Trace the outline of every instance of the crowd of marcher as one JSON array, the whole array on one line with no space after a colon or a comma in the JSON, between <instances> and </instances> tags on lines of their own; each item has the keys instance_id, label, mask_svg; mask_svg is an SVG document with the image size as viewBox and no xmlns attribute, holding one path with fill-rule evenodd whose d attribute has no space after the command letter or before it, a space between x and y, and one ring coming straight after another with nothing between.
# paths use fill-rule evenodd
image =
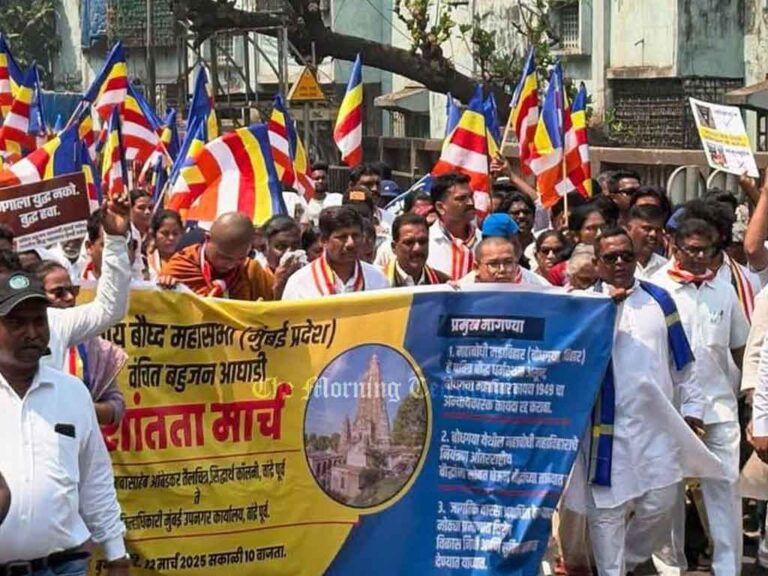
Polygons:
<instances>
[{"instance_id":1,"label":"crowd of marcher","mask_svg":"<svg viewBox=\"0 0 768 576\"><path fill-rule=\"evenodd\" d=\"M242 213L223 214L207 229L187 226L179 213L153 207L150 194L140 190L109 200L89 218L86 238L16 253L11 230L0 227L0 470L0 576L84 574L89 547L102 546L110 575L127 574L129 566L110 463L98 426L118 423L126 406L115 378L127 361L125 351L99 336L125 316L131 286L153 283L162 289L190 290L199 296L245 300L300 300L381 289L447 284L457 291L473 283L510 283L531 291L550 286L608 294L618 307L613 349L615 399L612 466L596 475L590 469L589 454L600 435L587 434L560 508L551 555L560 574L581 574L596 568L600 575L624 575L652 557L659 572L672 575L709 558L715 575L740 574L745 513L739 488L740 469L752 448L768 460L768 291L760 291L768 281L768 184L740 179L744 200L720 190L708 190L701 198L673 207L663 189L643 185L639 174L626 170L600 174L592 199L573 194L544 210L536 192L500 158L493 162L492 213L478 217L468 177L453 172L434 178L430 191L409 194L399 215L383 207L399 193L385 165L364 164L353 168L345 190L329 190L329 166L312 166L315 194L309 201L292 192L283 193L288 214L276 215L257 228ZM693 481L686 448L693 440L719 458L723 474ZM686 542L691 513L698 514L707 545L693 552ZM96 282L95 298L88 304L77 304L80 285ZM768 566L768 541L761 539L758 561Z\"/></svg>"}]
</instances>

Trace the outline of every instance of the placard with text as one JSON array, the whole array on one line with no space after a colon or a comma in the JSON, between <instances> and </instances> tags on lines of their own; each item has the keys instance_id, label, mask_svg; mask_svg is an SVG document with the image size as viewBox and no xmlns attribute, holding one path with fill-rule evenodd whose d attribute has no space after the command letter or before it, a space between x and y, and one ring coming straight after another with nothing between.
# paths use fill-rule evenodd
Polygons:
<instances>
[{"instance_id":1,"label":"placard with text","mask_svg":"<svg viewBox=\"0 0 768 576\"><path fill-rule=\"evenodd\" d=\"M127 350L131 360L119 379L128 406L122 423L102 430L111 455L135 574L236 574L243 576L537 574L550 535L551 519L574 460L610 356L615 305L605 297L515 291L447 291L409 292L393 291L296 303L248 303L200 299L184 293L132 291L129 316L106 335ZM93 562L92 573L104 573L103 562Z\"/></svg>"}]
</instances>

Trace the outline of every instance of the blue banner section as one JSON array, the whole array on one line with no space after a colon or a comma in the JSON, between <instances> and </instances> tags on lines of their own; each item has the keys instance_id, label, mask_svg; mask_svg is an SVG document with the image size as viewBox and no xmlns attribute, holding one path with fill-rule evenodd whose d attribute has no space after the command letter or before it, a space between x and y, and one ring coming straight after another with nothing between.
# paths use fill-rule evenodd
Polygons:
<instances>
[{"instance_id":1,"label":"blue banner section","mask_svg":"<svg viewBox=\"0 0 768 576\"><path fill-rule=\"evenodd\" d=\"M522 292L416 294L413 301L404 344L426 380L430 396L430 436L427 458L405 496L383 510L362 516L327 572L332 576L449 575L536 575L550 536L552 516L567 479L610 357L616 306L608 299Z\"/></svg>"}]
</instances>

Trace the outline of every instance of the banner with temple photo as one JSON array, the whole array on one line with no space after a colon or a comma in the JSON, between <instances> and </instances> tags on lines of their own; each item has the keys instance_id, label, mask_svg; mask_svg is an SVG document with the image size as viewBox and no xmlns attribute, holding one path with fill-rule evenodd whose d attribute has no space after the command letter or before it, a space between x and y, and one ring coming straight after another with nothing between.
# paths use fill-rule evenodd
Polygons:
<instances>
[{"instance_id":1,"label":"banner with temple photo","mask_svg":"<svg viewBox=\"0 0 768 576\"><path fill-rule=\"evenodd\" d=\"M198 298L185 293L132 291L129 315L105 336L127 350L130 359L119 379L127 407L121 423L102 429L112 460L134 575L173 574L263 576L505 574L536 574L548 543L552 516L570 471L610 357L615 306L607 297L477 289L459 292L449 289L418 292L389 291L293 303L250 303ZM91 574L104 574L103 561L93 561Z\"/></svg>"}]
</instances>

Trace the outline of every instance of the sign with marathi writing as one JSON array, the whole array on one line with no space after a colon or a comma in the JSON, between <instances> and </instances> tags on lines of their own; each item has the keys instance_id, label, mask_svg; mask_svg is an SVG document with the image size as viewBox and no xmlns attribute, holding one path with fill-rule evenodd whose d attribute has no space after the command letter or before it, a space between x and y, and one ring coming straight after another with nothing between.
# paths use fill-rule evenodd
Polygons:
<instances>
[{"instance_id":1,"label":"sign with marathi writing","mask_svg":"<svg viewBox=\"0 0 768 576\"><path fill-rule=\"evenodd\" d=\"M131 360L119 379L128 408L120 424L102 429L112 460L135 575L177 574L254 576L520 574L534 576L548 544L552 517L572 465L610 355L615 307L608 298L518 291L449 292L393 292L292 303L251 303L201 299L182 293L133 291L128 318L105 335L128 351ZM94 562L93 573L104 573L103 562Z\"/></svg>"},{"instance_id":2,"label":"sign with marathi writing","mask_svg":"<svg viewBox=\"0 0 768 576\"><path fill-rule=\"evenodd\" d=\"M54 243L82 237L86 234L87 222L90 212L84 174L78 172L33 183L0 189L0 223L8 226L14 231L15 237L16 249L20 251L36 246L47 246Z\"/></svg>"},{"instance_id":3,"label":"sign with marathi writing","mask_svg":"<svg viewBox=\"0 0 768 576\"><path fill-rule=\"evenodd\" d=\"M759 177L758 171L739 107L713 104L692 98L689 98L698 131L709 165L713 168L737 175L747 174L753 177Z\"/></svg>"}]
</instances>

